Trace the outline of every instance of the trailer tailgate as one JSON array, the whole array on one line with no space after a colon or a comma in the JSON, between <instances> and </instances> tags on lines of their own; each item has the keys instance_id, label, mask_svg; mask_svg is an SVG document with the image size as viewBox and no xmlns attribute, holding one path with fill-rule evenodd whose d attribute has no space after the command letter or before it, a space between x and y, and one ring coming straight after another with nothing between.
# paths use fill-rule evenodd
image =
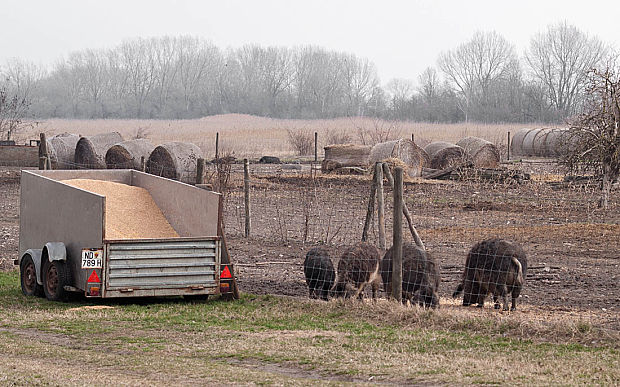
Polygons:
<instances>
[{"instance_id":1,"label":"trailer tailgate","mask_svg":"<svg viewBox=\"0 0 620 387\"><path fill-rule=\"evenodd\" d=\"M216 237L211 238L183 238L148 240L110 241L106 243L106 250L105 287L102 297L166 296L171 295L204 294L214 294L218 292L220 261L220 240Z\"/></svg>"}]
</instances>

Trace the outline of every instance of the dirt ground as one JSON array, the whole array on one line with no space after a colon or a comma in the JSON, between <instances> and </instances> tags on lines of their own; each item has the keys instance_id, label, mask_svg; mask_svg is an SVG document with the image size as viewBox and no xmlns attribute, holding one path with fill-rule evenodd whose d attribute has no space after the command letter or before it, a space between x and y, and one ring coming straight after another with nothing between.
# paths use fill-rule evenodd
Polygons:
<instances>
[{"instance_id":1,"label":"dirt ground","mask_svg":"<svg viewBox=\"0 0 620 387\"><path fill-rule=\"evenodd\" d=\"M447 301L459 280L467 250L477 241L493 236L509 238L521 243L528 255L529 265L526 284L520 301L524 304L561 313L579 312L609 329L620 330L620 194L617 189L612 195L611 209L604 211L596 208L596 186L565 187L549 184L543 180L524 184L496 184L478 181L454 182L413 181L405 185L405 197L415 223L428 249L440 263L441 271L440 296ZM305 251L319 244L326 244L332 253L335 264L344 246L359 240L367 207L369 184L368 178L312 178L307 174L273 176L270 171L254 169L252 180L252 235L244 239L241 217L243 212L242 191L239 184L233 184L226 202L226 228L229 250L234 261L241 291L262 294L273 294L306 297L307 291L302 270ZM17 256L19 227L19 169L0 168L0 269L14 270L12 262ZM391 239L391 191L386 189L386 215L388 247ZM370 232L370 242L377 243L376 225Z\"/></svg>"}]
</instances>

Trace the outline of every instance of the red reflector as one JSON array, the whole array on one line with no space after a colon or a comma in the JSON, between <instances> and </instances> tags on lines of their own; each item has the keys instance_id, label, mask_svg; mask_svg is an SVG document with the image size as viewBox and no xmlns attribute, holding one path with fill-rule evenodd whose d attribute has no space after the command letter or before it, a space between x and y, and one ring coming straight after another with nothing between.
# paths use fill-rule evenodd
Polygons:
<instances>
[{"instance_id":1,"label":"red reflector","mask_svg":"<svg viewBox=\"0 0 620 387\"><path fill-rule=\"evenodd\" d=\"M231 279L232 277L231 273L228 267L229 266L225 266L221 273L220 278L221 279Z\"/></svg>"},{"instance_id":2,"label":"red reflector","mask_svg":"<svg viewBox=\"0 0 620 387\"><path fill-rule=\"evenodd\" d=\"M88 283L97 282L101 282L101 281L97 274L95 270L93 270L91 275L90 276L87 281Z\"/></svg>"}]
</instances>

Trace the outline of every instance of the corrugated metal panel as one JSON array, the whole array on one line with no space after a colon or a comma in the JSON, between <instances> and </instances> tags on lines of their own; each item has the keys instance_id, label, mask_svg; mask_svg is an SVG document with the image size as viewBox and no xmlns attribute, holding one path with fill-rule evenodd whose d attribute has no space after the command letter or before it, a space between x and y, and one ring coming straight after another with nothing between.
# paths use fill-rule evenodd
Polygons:
<instances>
[{"instance_id":1,"label":"corrugated metal panel","mask_svg":"<svg viewBox=\"0 0 620 387\"><path fill-rule=\"evenodd\" d=\"M173 289L193 287L215 288L219 266L219 240L200 240L166 240L164 241L112 242L107 245L107 265L106 276L107 290L134 289Z\"/></svg>"}]
</instances>

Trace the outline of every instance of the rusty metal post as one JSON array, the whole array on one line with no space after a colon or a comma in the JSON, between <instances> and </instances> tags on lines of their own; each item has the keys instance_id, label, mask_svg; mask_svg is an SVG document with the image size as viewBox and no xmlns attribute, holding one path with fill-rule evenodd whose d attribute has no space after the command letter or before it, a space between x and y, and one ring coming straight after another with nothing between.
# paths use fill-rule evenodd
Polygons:
<instances>
[{"instance_id":1,"label":"rusty metal post","mask_svg":"<svg viewBox=\"0 0 620 387\"><path fill-rule=\"evenodd\" d=\"M250 184L249 165L249 161L246 157L243 161L244 163L244 193L245 215L245 230L244 234L246 238L250 236L251 222L250 195Z\"/></svg>"},{"instance_id":2,"label":"rusty metal post","mask_svg":"<svg viewBox=\"0 0 620 387\"><path fill-rule=\"evenodd\" d=\"M384 203L383 176L383 171L382 167L383 163L377 162L375 165L375 180L377 196L377 203L378 225L378 230L379 246L382 250L386 250L385 224Z\"/></svg>"},{"instance_id":3,"label":"rusty metal post","mask_svg":"<svg viewBox=\"0 0 620 387\"><path fill-rule=\"evenodd\" d=\"M318 162L318 132L314 132L314 161L315 163Z\"/></svg>"},{"instance_id":4,"label":"rusty metal post","mask_svg":"<svg viewBox=\"0 0 620 387\"><path fill-rule=\"evenodd\" d=\"M394 173L394 189L393 194L394 200L393 223L393 251L392 274L392 296L400 303L402 299L402 224L403 192L403 169L400 167L396 167Z\"/></svg>"},{"instance_id":5,"label":"rusty metal post","mask_svg":"<svg viewBox=\"0 0 620 387\"><path fill-rule=\"evenodd\" d=\"M43 170L46 169L46 160L48 156L47 143L46 138L46 134L44 133L40 133L39 152L39 170Z\"/></svg>"},{"instance_id":6,"label":"rusty metal post","mask_svg":"<svg viewBox=\"0 0 620 387\"><path fill-rule=\"evenodd\" d=\"M197 160L196 179L196 184L203 184L204 182L204 177L205 161L202 157Z\"/></svg>"},{"instance_id":7,"label":"rusty metal post","mask_svg":"<svg viewBox=\"0 0 620 387\"><path fill-rule=\"evenodd\" d=\"M216 164L219 163L219 132L216 132L215 149L215 160Z\"/></svg>"},{"instance_id":8,"label":"rusty metal post","mask_svg":"<svg viewBox=\"0 0 620 387\"><path fill-rule=\"evenodd\" d=\"M511 135L510 131L508 131L507 138L507 161L511 160L510 159L510 139Z\"/></svg>"}]
</instances>

